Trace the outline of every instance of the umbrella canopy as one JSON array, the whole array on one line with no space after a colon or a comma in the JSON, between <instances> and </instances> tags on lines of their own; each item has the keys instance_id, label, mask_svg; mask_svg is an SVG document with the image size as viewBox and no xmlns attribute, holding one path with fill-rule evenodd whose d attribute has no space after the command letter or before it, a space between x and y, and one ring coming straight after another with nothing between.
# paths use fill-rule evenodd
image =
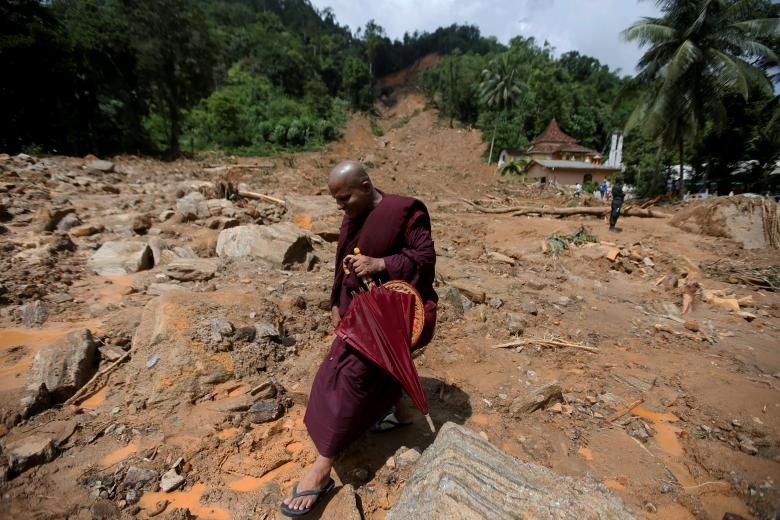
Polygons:
<instances>
[{"instance_id":1,"label":"umbrella canopy","mask_svg":"<svg viewBox=\"0 0 780 520\"><path fill-rule=\"evenodd\" d=\"M421 412L425 415L431 430L435 431L429 415L429 409L411 354L412 333L415 316L415 295L388 289L381 286L375 286L368 292L356 293L348 310L336 330L336 335L367 357L372 362L396 378Z\"/></svg>"}]
</instances>

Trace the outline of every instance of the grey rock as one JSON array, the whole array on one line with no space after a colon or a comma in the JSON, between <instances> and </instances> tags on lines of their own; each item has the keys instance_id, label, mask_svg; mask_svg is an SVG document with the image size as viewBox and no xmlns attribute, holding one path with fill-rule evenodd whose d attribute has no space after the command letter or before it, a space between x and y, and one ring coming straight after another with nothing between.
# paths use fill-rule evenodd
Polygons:
<instances>
[{"instance_id":1,"label":"grey rock","mask_svg":"<svg viewBox=\"0 0 780 520\"><path fill-rule=\"evenodd\" d=\"M235 215L237 208L230 200L224 199L208 199L206 202L210 216L215 217L224 215L226 216L230 215L231 216Z\"/></svg>"},{"instance_id":2,"label":"grey rock","mask_svg":"<svg viewBox=\"0 0 780 520\"><path fill-rule=\"evenodd\" d=\"M81 221L75 213L68 213L57 223L56 228L59 231L67 232L81 224Z\"/></svg>"},{"instance_id":3,"label":"grey rock","mask_svg":"<svg viewBox=\"0 0 780 520\"><path fill-rule=\"evenodd\" d=\"M218 261L214 259L188 258L178 258L167 264L165 268L165 274L169 277L181 281L207 280L212 278L216 273L218 266Z\"/></svg>"},{"instance_id":4,"label":"grey rock","mask_svg":"<svg viewBox=\"0 0 780 520\"><path fill-rule=\"evenodd\" d=\"M172 468L164 474L163 474L160 480L160 489L164 492L170 492L178 488L185 480L185 478L178 474L175 468Z\"/></svg>"},{"instance_id":5,"label":"grey rock","mask_svg":"<svg viewBox=\"0 0 780 520\"><path fill-rule=\"evenodd\" d=\"M97 368L97 345L89 330L84 329L70 334L37 353L33 360L28 387L31 392L35 393L44 385L51 399L56 402L63 402L72 395L88 381Z\"/></svg>"},{"instance_id":6,"label":"grey rock","mask_svg":"<svg viewBox=\"0 0 780 520\"><path fill-rule=\"evenodd\" d=\"M648 257L644 257L643 259L643 263L646 267L650 267L651 268L655 266L654 262Z\"/></svg>"},{"instance_id":7,"label":"grey rock","mask_svg":"<svg viewBox=\"0 0 780 520\"><path fill-rule=\"evenodd\" d=\"M740 450L750 455L754 455L758 454L758 450L754 443L751 439L746 436L741 436L739 446Z\"/></svg>"},{"instance_id":8,"label":"grey rock","mask_svg":"<svg viewBox=\"0 0 780 520\"><path fill-rule=\"evenodd\" d=\"M475 303L484 303L486 300L486 295L484 290L480 287L466 280L452 280L448 282L450 286L457 288L465 296Z\"/></svg>"},{"instance_id":9,"label":"grey rock","mask_svg":"<svg viewBox=\"0 0 780 520\"><path fill-rule=\"evenodd\" d=\"M512 415L517 416L517 415L530 413L546 406L554 402L559 402L563 400L562 390L557 380L537 388L527 394L516 397L512 402L510 406L510 411Z\"/></svg>"},{"instance_id":10,"label":"grey rock","mask_svg":"<svg viewBox=\"0 0 780 520\"><path fill-rule=\"evenodd\" d=\"M88 267L97 274L107 276L128 274L150 269L154 266L154 259L152 250L147 243L132 241L109 241L104 243L92 256L88 261Z\"/></svg>"},{"instance_id":11,"label":"grey rock","mask_svg":"<svg viewBox=\"0 0 780 520\"><path fill-rule=\"evenodd\" d=\"M498 309L502 307L504 302L500 298L496 297L490 299L488 303L492 307L496 309Z\"/></svg>"},{"instance_id":12,"label":"grey rock","mask_svg":"<svg viewBox=\"0 0 780 520\"><path fill-rule=\"evenodd\" d=\"M131 489L126 492L125 499L127 503L131 505L136 503L141 499L142 492L134 489Z\"/></svg>"},{"instance_id":13,"label":"grey rock","mask_svg":"<svg viewBox=\"0 0 780 520\"><path fill-rule=\"evenodd\" d=\"M5 452L7 456L10 470L13 474L18 474L32 467L49 462L55 458L57 453L52 438L40 435L33 435L6 445Z\"/></svg>"},{"instance_id":14,"label":"grey rock","mask_svg":"<svg viewBox=\"0 0 780 520\"><path fill-rule=\"evenodd\" d=\"M183 288L178 284L162 283L151 283L146 289L146 294L152 295L159 296L173 290L179 290Z\"/></svg>"},{"instance_id":15,"label":"grey rock","mask_svg":"<svg viewBox=\"0 0 780 520\"><path fill-rule=\"evenodd\" d=\"M221 341L222 338L228 336L232 336L235 330L233 325L228 320L222 319L214 319L210 321L210 326L212 337L217 338L217 341Z\"/></svg>"},{"instance_id":16,"label":"grey rock","mask_svg":"<svg viewBox=\"0 0 780 520\"><path fill-rule=\"evenodd\" d=\"M251 257L258 258L277 268L284 268L296 263L305 263L308 253L312 251L310 240L305 232L291 223L284 222L267 226L251 225L239 226L221 231L218 237L216 251L220 257L233 258L244 258Z\"/></svg>"},{"instance_id":17,"label":"grey rock","mask_svg":"<svg viewBox=\"0 0 780 520\"><path fill-rule=\"evenodd\" d=\"M572 302L571 298L567 297L568 296L564 296L559 298L558 298L555 303L560 306L566 307L567 306L571 304Z\"/></svg>"},{"instance_id":18,"label":"grey rock","mask_svg":"<svg viewBox=\"0 0 780 520\"><path fill-rule=\"evenodd\" d=\"M111 362L115 361L124 355L125 352L120 346L108 344L110 345L102 345L99 350L102 357L108 361Z\"/></svg>"},{"instance_id":19,"label":"grey rock","mask_svg":"<svg viewBox=\"0 0 780 520\"><path fill-rule=\"evenodd\" d=\"M534 316L538 315L538 307L533 301L529 300L525 300L521 302L521 307L523 311Z\"/></svg>"},{"instance_id":20,"label":"grey rock","mask_svg":"<svg viewBox=\"0 0 780 520\"><path fill-rule=\"evenodd\" d=\"M635 515L602 484L591 478L578 479L558 475L544 467L518 460L487 442L474 432L453 423L446 423L441 429L435 441L423 454L409 480L400 493L395 504L386 516L387 520L405 520L412 518L459 520L535 518L533 519L636 519Z\"/></svg>"},{"instance_id":21,"label":"grey rock","mask_svg":"<svg viewBox=\"0 0 780 520\"><path fill-rule=\"evenodd\" d=\"M255 326L256 337L262 339L269 339L276 340L280 339L279 331L277 329L273 324L267 323L257 323Z\"/></svg>"},{"instance_id":22,"label":"grey rock","mask_svg":"<svg viewBox=\"0 0 780 520\"><path fill-rule=\"evenodd\" d=\"M73 297L70 294L62 292L64 293L56 293L47 295L46 299L52 303L58 304L65 303L73 301Z\"/></svg>"},{"instance_id":23,"label":"grey rock","mask_svg":"<svg viewBox=\"0 0 780 520\"><path fill-rule=\"evenodd\" d=\"M456 288L451 286L446 286L440 293L440 299L447 304L447 305L458 317L463 316L464 310L462 298L460 291Z\"/></svg>"},{"instance_id":24,"label":"grey rock","mask_svg":"<svg viewBox=\"0 0 780 520\"><path fill-rule=\"evenodd\" d=\"M286 210L285 218L300 227L329 241L338 241L339 229L343 216L332 197L326 196L287 196L285 200Z\"/></svg>"},{"instance_id":25,"label":"grey rock","mask_svg":"<svg viewBox=\"0 0 780 520\"><path fill-rule=\"evenodd\" d=\"M542 290L546 288L547 284L541 281L537 280L531 280L526 282L526 286L531 289L536 290Z\"/></svg>"},{"instance_id":26,"label":"grey rock","mask_svg":"<svg viewBox=\"0 0 780 520\"><path fill-rule=\"evenodd\" d=\"M273 399L268 399L256 402L248 409L247 416L250 421L255 424L273 421L279 419L283 414L283 407Z\"/></svg>"},{"instance_id":27,"label":"grey rock","mask_svg":"<svg viewBox=\"0 0 780 520\"><path fill-rule=\"evenodd\" d=\"M41 325L48 319L48 313L43 303L39 300L35 300L22 306L21 311L22 322L27 327L31 327Z\"/></svg>"},{"instance_id":28,"label":"grey rock","mask_svg":"<svg viewBox=\"0 0 780 520\"><path fill-rule=\"evenodd\" d=\"M189 247L176 246L172 248L173 253L179 258L186 259L195 259L199 258L197 254Z\"/></svg>"},{"instance_id":29,"label":"grey rock","mask_svg":"<svg viewBox=\"0 0 780 520\"><path fill-rule=\"evenodd\" d=\"M413 448L404 450L399 454L395 458L397 466L401 468L408 466L415 463L420 459L421 453L416 449Z\"/></svg>"},{"instance_id":30,"label":"grey rock","mask_svg":"<svg viewBox=\"0 0 780 520\"><path fill-rule=\"evenodd\" d=\"M113 162L104 160L90 160L85 165L86 169L104 172L106 173L114 171L115 166Z\"/></svg>"},{"instance_id":31,"label":"grey rock","mask_svg":"<svg viewBox=\"0 0 780 520\"><path fill-rule=\"evenodd\" d=\"M205 197L200 192L194 191L176 201L176 207L177 213L181 214L184 220L194 220L206 218L210 216L208 205Z\"/></svg>"},{"instance_id":32,"label":"grey rock","mask_svg":"<svg viewBox=\"0 0 780 520\"><path fill-rule=\"evenodd\" d=\"M130 466L126 473L123 481L126 486L131 487L143 486L145 484L150 481L155 480L159 477L159 473L156 471L151 469L143 468L136 466Z\"/></svg>"},{"instance_id":33,"label":"grey rock","mask_svg":"<svg viewBox=\"0 0 780 520\"><path fill-rule=\"evenodd\" d=\"M507 329L510 335L514 336L518 336L522 335L527 327L527 323L523 317L515 313L509 313L506 317L506 323Z\"/></svg>"}]
</instances>

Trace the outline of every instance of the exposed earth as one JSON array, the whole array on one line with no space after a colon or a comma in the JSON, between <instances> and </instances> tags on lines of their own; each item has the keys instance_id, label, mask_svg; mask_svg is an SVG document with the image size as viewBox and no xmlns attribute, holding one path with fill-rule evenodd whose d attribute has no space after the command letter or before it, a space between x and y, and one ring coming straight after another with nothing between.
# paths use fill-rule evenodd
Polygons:
<instances>
[{"instance_id":1,"label":"exposed earth","mask_svg":"<svg viewBox=\"0 0 780 520\"><path fill-rule=\"evenodd\" d=\"M309 386L332 338L327 301L333 274L339 215L325 188L328 171L343 158L361 159L380 189L421 198L432 213L441 306L435 340L415 359L436 424L461 423L507 453L565 475L600 480L641 517L670 519L775 518L780 510L780 361L780 295L739 278L714 276L716 266L766 267L777 263L778 251L768 245L750 250L735 241L673 226L670 218L621 218L622 233L609 234L603 218L584 216L555 218L483 212L479 209L579 205L565 190L541 190L498 175L482 159L485 146L478 130L448 127L418 94L406 92L378 107L384 135L376 138L366 117L353 116L341 140L324 151L258 159L213 156L170 163L124 156L105 164L86 157L0 157L0 390L2 462L0 513L4 518L172 518L232 519L281 518L277 507L316 455L302 422ZM435 440L420 415L413 426L384 434L368 434L335 464L338 493L311 517L384 519L413 470L417 455ZM29 386L47 375L46 352L53 348L85 356L65 363L71 382L58 393ZM550 255L541 245L550 234L567 235L585 226L597 240ZM227 232L252 223L274 231L276 239L252 235L262 250L243 251ZM225 201L225 191L272 196L283 203L242 196ZM526 406L541 387L548 390L538 406ZM686 288L692 296L692 310L681 315ZM667 204L656 209L675 214L686 207ZM75 398L73 393L96 374L105 370Z\"/></svg>"}]
</instances>

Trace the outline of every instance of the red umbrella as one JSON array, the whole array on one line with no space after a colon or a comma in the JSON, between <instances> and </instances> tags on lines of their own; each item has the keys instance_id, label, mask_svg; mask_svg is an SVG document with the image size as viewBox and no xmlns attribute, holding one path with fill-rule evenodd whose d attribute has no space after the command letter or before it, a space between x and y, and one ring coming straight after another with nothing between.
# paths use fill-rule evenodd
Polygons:
<instances>
[{"instance_id":1,"label":"red umbrella","mask_svg":"<svg viewBox=\"0 0 780 520\"><path fill-rule=\"evenodd\" d=\"M355 294L348 310L336 329L336 335L360 352L375 364L396 378L425 417L433 433L435 430L421 384L411 356L412 334L415 317L415 294L389 289L382 286L372 286L370 291Z\"/></svg>"}]
</instances>

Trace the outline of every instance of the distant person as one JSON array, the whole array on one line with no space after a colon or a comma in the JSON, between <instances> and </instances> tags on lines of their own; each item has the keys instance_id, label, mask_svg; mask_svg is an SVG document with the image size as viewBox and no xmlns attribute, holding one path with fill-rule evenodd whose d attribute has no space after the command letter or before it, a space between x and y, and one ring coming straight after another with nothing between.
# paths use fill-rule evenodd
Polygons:
<instances>
[{"instance_id":1,"label":"distant person","mask_svg":"<svg viewBox=\"0 0 780 520\"><path fill-rule=\"evenodd\" d=\"M622 179L616 177L614 185L611 189L612 202L611 205L610 224L609 231L613 232L617 232L616 224L619 217L624 199L624 193L622 183Z\"/></svg>"},{"instance_id":2,"label":"distant person","mask_svg":"<svg viewBox=\"0 0 780 520\"><path fill-rule=\"evenodd\" d=\"M605 200L605 197L607 189L607 182L605 178L601 183L599 189L600 194L602 200Z\"/></svg>"},{"instance_id":3,"label":"distant person","mask_svg":"<svg viewBox=\"0 0 780 520\"><path fill-rule=\"evenodd\" d=\"M582 191L582 185L579 183L578 182L575 186L574 197L578 199L579 199Z\"/></svg>"}]
</instances>

